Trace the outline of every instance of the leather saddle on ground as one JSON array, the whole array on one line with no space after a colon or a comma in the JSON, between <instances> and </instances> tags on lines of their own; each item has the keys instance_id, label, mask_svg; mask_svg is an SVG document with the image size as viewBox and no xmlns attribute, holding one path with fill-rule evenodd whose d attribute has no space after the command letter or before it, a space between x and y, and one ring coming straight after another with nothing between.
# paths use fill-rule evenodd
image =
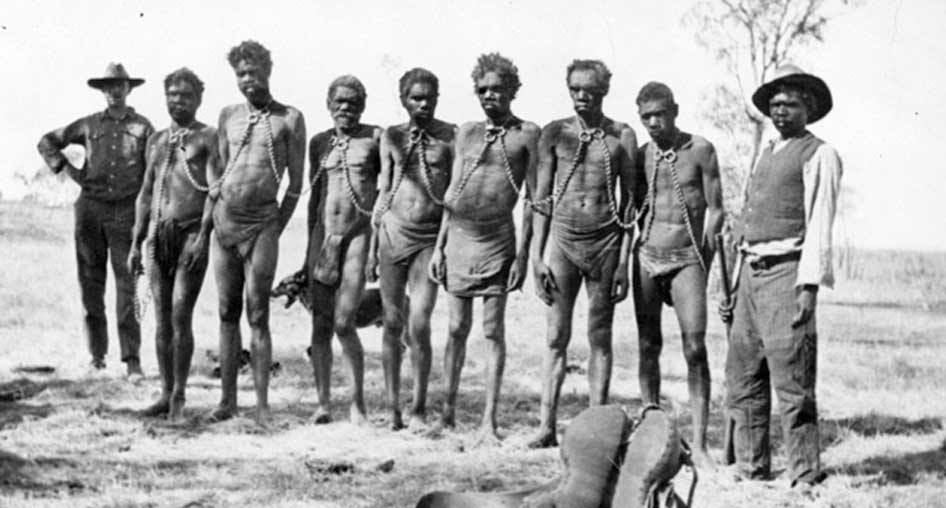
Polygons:
<instances>
[{"instance_id":1,"label":"leather saddle on ground","mask_svg":"<svg viewBox=\"0 0 946 508\"><path fill-rule=\"evenodd\" d=\"M561 451L565 469L561 479L541 486L511 492L491 493L462 493L433 492L421 497L416 508L609 508L638 508L664 506L684 507L688 505L674 493L670 481L688 459L688 452L670 416L655 406L645 408L636 427L619 405L589 407L574 418L564 435ZM694 475L690 495L691 501L696 479Z\"/></svg>"}]
</instances>

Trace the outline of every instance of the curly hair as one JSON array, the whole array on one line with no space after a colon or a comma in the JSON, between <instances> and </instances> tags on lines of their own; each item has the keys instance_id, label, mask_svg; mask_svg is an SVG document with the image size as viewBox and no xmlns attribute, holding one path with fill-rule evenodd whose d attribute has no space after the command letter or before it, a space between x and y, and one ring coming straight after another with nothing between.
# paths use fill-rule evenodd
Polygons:
<instances>
[{"instance_id":1,"label":"curly hair","mask_svg":"<svg viewBox=\"0 0 946 508\"><path fill-rule=\"evenodd\" d=\"M518 68L507 58L495 52L481 55L478 59L477 63L471 74L474 84L489 72L494 72L501 78L503 82L512 92L512 98L515 98L517 92L521 86L521 84L518 74Z\"/></svg>"},{"instance_id":2,"label":"curly hair","mask_svg":"<svg viewBox=\"0 0 946 508\"><path fill-rule=\"evenodd\" d=\"M439 95L439 81L436 75L427 69L421 68L412 68L403 74L399 80L399 89L400 97L403 98L408 94L412 85L416 83L427 83L434 89L434 93Z\"/></svg>"},{"instance_id":3,"label":"curly hair","mask_svg":"<svg viewBox=\"0 0 946 508\"><path fill-rule=\"evenodd\" d=\"M272 69L272 63L270 51L257 41L251 40L242 41L238 46L233 47L228 54L228 60L232 68L236 69L240 61L245 60L260 65L268 78Z\"/></svg>"},{"instance_id":4,"label":"curly hair","mask_svg":"<svg viewBox=\"0 0 946 508\"><path fill-rule=\"evenodd\" d=\"M347 87L355 90L363 102L366 100L367 96L366 90L362 82L356 77L352 75L343 75L334 79L329 85L326 98L327 103L331 101L333 94L338 87Z\"/></svg>"},{"instance_id":5,"label":"curly hair","mask_svg":"<svg viewBox=\"0 0 946 508\"><path fill-rule=\"evenodd\" d=\"M165 92L173 83L182 82L188 83L193 87L197 94L198 98L201 98L204 91L204 84L193 71L186 67L182 67L167 75L164 80L164 86Z\"/></svg>"},{"instance_id":6,"label":"curly hair","mask_svg":"<svg viewBox=\"0 0 946 508\"><path fill-rule=\"evenodd\" d=\"M568 65L566 75L566 83L574 71L590 71L594 72L605 94L609 93L610 85L610 81L612 74L606 65L600 60L593 60L575 59Z\"/></svg>"},{"instance_id":7,"label":"curly hair","mask_svg":"<svg viewBox=\"0 0 946 508\"><path fill-rule=\"evenodd\" d=\"M644 85L637 96L636 103L639 106L646 102L660 100L664 100L671 104L676 104L674 98L673 93L667 85L659 82L651 81Z\"/></svg>"}]
</instances>

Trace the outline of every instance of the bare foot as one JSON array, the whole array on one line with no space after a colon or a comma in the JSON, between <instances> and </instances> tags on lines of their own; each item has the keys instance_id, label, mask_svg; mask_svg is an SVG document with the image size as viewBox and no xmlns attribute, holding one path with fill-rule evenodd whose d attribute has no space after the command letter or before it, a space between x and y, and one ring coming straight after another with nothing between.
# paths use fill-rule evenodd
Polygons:
<instances>
[{"instance_id":1,"label":"bare foot","mask_svg":"<svg viewBox=\"0 0 946 508\"><path fill-rule=\"evenodd\" d=\"M474 446L479 447L499 447L502 443L502 439L495 428L485 425L478 431L476 438L474 440Z\"/></svg>"},{"instance_id":2,"label":"bare foot","mask_svg":"<svg viewBox=\"0 0 946 508\"><path fill-rule=\"evenodd\" d=\"M319 406L313 416L313 423L317 425L327 424L331 422L332 420L330 413L326 407Z\"/></svg>"},{"instance_id":3,"label":"bare foot","mask_svg":"<svg viewBox=\"0 0 946 508\"><path fill-rule=\"evenodd\" d=\"M557 436L555 431L550 429L543 429L533 438L526 444L527 448L532 449L541 449L554 447L558 446Z\"/></svg>"},{"instance_id":4,"label":"bare foot","mask_svg":"<svg viewBox=\"0 0 946 508\"><path fill-rule=\"evenodd\" d=\"M234 417L236 414L235 408L225 405L220 405L204 418L204 423L216 423L228 420Z\"/></svg>"},{"instance_id":5,"label":"bare foot","mask_svg":"<svg viewBox=\"0 0 946 508\"><path fill-rule=\"evenodd\" d=\"M167 415L169 411L169 402L167 398L162 398L150 406L141 411L141 415L147 417L155 417L160 416Z\"/></svg>"},{"instance_id":6,"label":"bare foot","mask_svg":"<svg viewBox=\"0 0 946 508\"><path fill-rule=\"evenodd\" d=\"M456 426L454 410L450 409L445 409L444 413L441 415L440 422L443 427L449 429L454 429Z\"/></svg>"},{"instance_id":7,"label":"bare foot","mask_svg":"<svg viewBox=\"0 0 946 508\"><path fill-rule=\"evenodd\" d=\"M402 417L401 411L392 411L391 424L391 430L397 431L405 428Z\"/></svg>"},{"instance_id":8,"label":"bare foot","mask_svg":"<svg viewBox=\"0 0 946 508\"><path fill-rule=\"evenodd\" d=\"M168 417L170 421L175 422L179 422L183 417L183 410L185 403L185 399L181 398L172 398L169 405Z\"/></svg>"},{"instance_id":9,"label":"bare foot","mask_svg":"<svg viewBox=\"0 0 946 508\"><path fill-rule=\"evenodd\" d=\"M270 408L267 406L258 406L254 412L254 419L257 424L264 428L269 428L273 421L273 417Z\"/></svg>"},{"instance_id":10,"label":"bare foot","mask_svg":"<svg viewBox=\"0 0 946 508\"><path fill-rule=\"evenodd\" d=\"M349 419L352 424L358 426L368 425L369 423L366 412L363 408L358 407L355 403L350 408L349 415Z\"/></svg>"},{"instance_id":11,"label":"bare foot","mask_svg":"<svg viewBox=\"0 0 946 508\"><path fill-rule=\"evenodd\" d=\"M710 455L706 449L698 449L700 448L692 450L692 460L695 466L699 471L706 472L715 472L719 467L717 463Z\"/></svg>"},{"instance_id":12,"label":"bare foot","mask_svg":"<svg viewBox=\"0 0 946 508\"><path fill-rule=\"evenodd\" d=\"M422 433L427 432L429 428L426 422L425 415L421 414L413 414L410 418L408 425L408 430L414 433Z\"/></svg>"}]
</instances>

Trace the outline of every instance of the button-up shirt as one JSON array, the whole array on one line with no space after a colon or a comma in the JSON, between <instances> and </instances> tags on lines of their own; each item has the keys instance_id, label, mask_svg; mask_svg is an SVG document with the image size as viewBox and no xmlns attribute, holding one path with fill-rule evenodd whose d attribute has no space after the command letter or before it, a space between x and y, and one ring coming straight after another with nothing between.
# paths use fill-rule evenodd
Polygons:
<instances>
[{"instance_id":1,"label":"button-up shirt","mask_svg":"<svg viewBox=\"0 0 946 508\"><path fill-rule=\"evenodd\" d=\"M71 143L84 145L86 161L84 168L76 171L70 170L69 175L81 186L83 196L102 201L119 201L137 195L141 186L145 169L145 151L147 139L155 131L149 121L129 106L120 118L114 118L106 110L79 119L64 127L45 134L39 141L38 150L53 172L58 173L66 166L68 161L60 151Z\"/></svg>"},{"instance_id":2,"label":"button-up shirt","mask_svg":"<svg viewBox=\"0 0 946 508\"><path fill-rule=\"evenodd\" d=\"M741 247L749 259L753 257L777 256L797 252L801 253L796 282L796 286L805 285L818 285L832 288L835 282L832 260L832 245L833 225L843 169L841 160L836 150L826 143L822 143L803 167L804 203L806 230L803 237L782 239L756 243L751 245L744 243ZM773 153L777 152L792 140L771 140ZM748 191L750 174L747 178L744 193Z\"/></svg>"}]
</instances>

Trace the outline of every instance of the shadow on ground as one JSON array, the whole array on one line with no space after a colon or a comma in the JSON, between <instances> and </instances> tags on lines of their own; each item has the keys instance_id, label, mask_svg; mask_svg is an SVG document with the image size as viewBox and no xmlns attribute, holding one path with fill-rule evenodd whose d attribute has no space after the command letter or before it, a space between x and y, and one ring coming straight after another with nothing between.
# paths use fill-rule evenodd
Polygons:
<instances>
[{"instance_id":1,"label":"shadow on ground","mask_svg":"<svg viewBox=\"0 0 946 508\"><path fill-rule=\"evenodd\" d=\"M837 474L872 477L870 482L879 485L911 485L927 479L932 476L938 479L946 479L946 441L936 449L927 451L891 456L875 456L856 463L833 468L827 471L831 475Z\"/></svg>"}]
</instances>

